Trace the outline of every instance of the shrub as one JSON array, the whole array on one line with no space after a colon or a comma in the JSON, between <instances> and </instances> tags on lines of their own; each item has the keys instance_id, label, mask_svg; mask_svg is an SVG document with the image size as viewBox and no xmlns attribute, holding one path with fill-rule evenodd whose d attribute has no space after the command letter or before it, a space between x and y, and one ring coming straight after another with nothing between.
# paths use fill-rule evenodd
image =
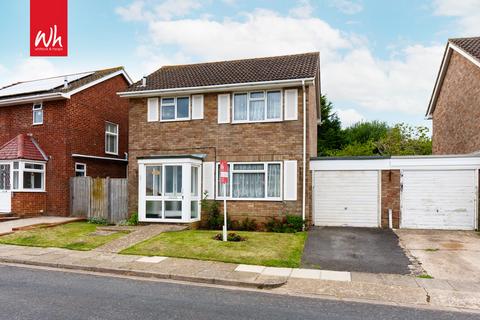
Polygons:
<instances>
[{"instance_id":1,"label":"shrub","mask_svg":"<svg viewBox=\"0 0 480 320\"><path fill-rule=\"evenodd\" d=\"M91 217L87 220L89 224L104 225L108 225L108 223L107 219L100 217Z\"/></svg>"},{"instance_id":2,"label":"shrub","mask_svg":"<svg viewBox=\"0 0 480 320\"><path fill-rule=\"evenodd\" d=\"M291 215L287 214L286 216L281 219L279 219L272 217L265 225L265 229L270 232L285 233L293 233L303 231L304 221L301 217L295 215Z\"/></svg>"},{"instance_id":3,"label":"shrub","mask_svg":"<svg viewBox=\"0 0 480 320\"><path fill-rule=\"evenodd\" d=\"M239 230L248 231L256 231L258 226L255 219L249 219L248 217L239 223Z\"/></svg>"},{"instance_id":4,"label":"shrub","mask_svg":"<svg viewBox=\"0 0 480 320\"><path fill-rule=\"evenodd\" d=\"M246 238L239 235L240 234L232 233L228 233L227 236L227 241L232 242L236 242L245 241L246 239ZM223 235L222 233L218 233L212 238L215 240L223 241Z\"/></svg>"}]
</instances>

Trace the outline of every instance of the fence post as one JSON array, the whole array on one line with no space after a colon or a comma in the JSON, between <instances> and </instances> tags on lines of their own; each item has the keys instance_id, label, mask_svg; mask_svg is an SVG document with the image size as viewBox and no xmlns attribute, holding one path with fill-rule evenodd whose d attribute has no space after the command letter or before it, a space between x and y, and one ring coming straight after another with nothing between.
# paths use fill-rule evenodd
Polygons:
<instances>
[{"instance_id":1,"label":"fence post","mask_svg":"<svg viewBox=\"0 0 480 320\"><path fill-rule=\"evenodd\" d=\"M112 217L113 215L111 211L112 211L111 198L111 182L110 177L107 177L106 180L106 185L107 203L107 219L109 223L112 223L113 221Z\"/></svg>"}]
</instances>

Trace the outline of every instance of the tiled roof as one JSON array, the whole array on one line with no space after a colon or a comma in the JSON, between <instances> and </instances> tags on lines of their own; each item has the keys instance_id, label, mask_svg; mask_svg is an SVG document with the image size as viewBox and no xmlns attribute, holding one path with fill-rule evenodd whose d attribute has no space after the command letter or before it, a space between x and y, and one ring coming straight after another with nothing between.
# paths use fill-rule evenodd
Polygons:
<instances>
[{"instance_id":1,"label":"tiled roof","mask_svg":"<svg viewBox=\"0 0 480 320\"><path fill-rule=\"evenodd\" d=\"M0 147L0 160L16 160L20 159L35 160L44 161L48 160L42 150L38 144L31 135L24 134L20 134L6 143Z\"/></svg>"},{"instance_id":2,"label":"tiled roof","mask_svg":"<svg viewBox=\"0 0 480 320\"><path fill-rule=\"evenodd\" d=\"M194 64L182 65L164 66L146 77L146 85L142 87L142 81L139 81L129 87L126 91L138 91L194 87L243 83L310 78L316 77L319 71L320 61L319 52L281 56L225 61Z\"/></svg>"},{"instance_id":3,"label":"tiled roof","mask_svg":"<svg viewBox=\"0 0 480 320\"><path fill-rule=\"evenodd\" d=\"M462 49L480 62L480 37L471 37L469 38L459 38L449 39L449 41Z\"/></svg>"},{"instance_id":4,"label":"tiled roof","mask_svg":"<svg viewBox=\"0 0 480 320\"><path fill-rule=\"evenodd\" d=\"M63 75L55 77L35 80L19 82L0 88L0 102L5 99L9 99L19 97L42 94L55 93L67 93L110 74L123 70L123 67L114 67L116 68L103 69L84 73L85 76L78 78L78 74L73 74ZM25 87L37 87L42 89L36 90L30 90L27 92L21 92L17 94L7 95L2 95L2 90L10 90L18 85L21 85ZM59 83L53 87L47 88L41 85L41 82L46 82L55 83L54 79L60 79ZM64 89L63 81L66 77L67 81L69 77L76 80L68 82L68 86Z\"/></svg>"}]
</instances>

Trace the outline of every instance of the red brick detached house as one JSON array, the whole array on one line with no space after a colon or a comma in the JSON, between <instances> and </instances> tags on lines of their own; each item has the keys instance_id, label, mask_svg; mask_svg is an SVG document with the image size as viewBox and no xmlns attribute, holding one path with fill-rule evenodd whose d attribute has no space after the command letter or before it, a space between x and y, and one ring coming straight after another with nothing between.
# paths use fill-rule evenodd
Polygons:
<instances>
[{"instance_id":1,"label":"red brick detached house","mask_svg":"<svg viewBox=\"0 0 480 320\"><path fill-rule=\"evenodd\" d=\"M97 177L126 177L127 159L126 160L128 128L128 102L118 97L116 93L126 89L131 82L122 67L17 83L0 89L0 213L12 213L19 216L52 215L69 216L69 177L87 175Z\"/></svg>"},{"instance_id":2,"label":"red brick detached house","mask_svg":"<svg viewBox=\"0 0 480 320\"><path fill-rule=\"evenodd\" d=\"M138 212L140 221L153 222L175 222L192 223L201 220L201 198L223 200L226 195L229 217L233 220L254 219L259 223L265 222L267 218L287 213L303 216L311 222L311 177L308 166L309 158L317 154L317 126L320 102L319 52L293 55L185 65L165 66L118 94L129 99L129 208L131 212ZM225 196L219 185L219 160L227 160L229 181Z\"/></svg>"},{"instance_id":3,"label":"red brick detached house","mask_svg":"<svg viewBox=\"0 0 480 320\"><path fill-rule=\"evenodd\" d=\"M480 95L480 37L468 38L449 39L441 66L426 115L428 119L432 119L433 134L432 138L434 154L466 154L480 151Z\"/></svg>"}]
</instances>

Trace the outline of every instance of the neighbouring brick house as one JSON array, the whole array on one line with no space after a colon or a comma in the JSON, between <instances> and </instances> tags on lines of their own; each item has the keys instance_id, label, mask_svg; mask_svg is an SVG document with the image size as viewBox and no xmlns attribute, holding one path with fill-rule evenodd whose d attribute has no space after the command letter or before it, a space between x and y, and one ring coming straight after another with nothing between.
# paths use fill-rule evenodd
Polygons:
<instances>
[{"instance_id":1,"label":"neighbouring brick house","mask_svg":"<svg viewBox=\"0 0 480 320\"><path fill-rule=\"evenodd\" d=\"M229 217L233 220L242 220L248 217L262 223L271 217L286 213L303 216L311 223L311 176L308 169L310 157L317 154L317 125L319 118L320 97L319 52L293 55L185 65L165 66L118 94L122 97L129 98L129 211L138 212L140 221L155 222L178 222L191 223L201 220L201 200L205 195L207 199L223 200L223 192L219 184L219 160L226 160L229 165L229 183L227 187L227 202Z\"/></svg>"},{"instance_id":2,"label":"neighbouring brick house","mask_svg":"<svg viewBox=\"0 0 480 320\"><path fill-rule=\"evenodd\" d=\"M0 213L11 213L21 216L48 215L69 216L69 177L86 175L96 177L126 177L128 132L128 102L118 97L116 93L125 89L132 83L122 67L16 83L0 89Z\"/></svg>"},{"instance_id":3,"label":"neighbouring brick house","mask_svg":"<svg viewBox=\"0 0 480 320\"><path fill-rule=\"evenodd\" d=\"M478 120L480 116L480 37L449 39L426 115L428 119L432 119L433 134L432 138L434 154L466 154L480 151L480 124Z\"/></svg>"}]
</instances>

